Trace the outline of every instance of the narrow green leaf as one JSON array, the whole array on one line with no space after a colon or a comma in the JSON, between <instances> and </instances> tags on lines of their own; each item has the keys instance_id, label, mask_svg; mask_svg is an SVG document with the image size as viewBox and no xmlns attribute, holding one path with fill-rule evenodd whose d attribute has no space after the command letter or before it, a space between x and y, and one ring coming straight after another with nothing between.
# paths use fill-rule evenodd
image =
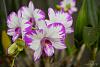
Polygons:
<instances>
[{"instance_id":1,"label":"narrow green leaf","mask_svg":"<svg viewBox=\"0 0 100 67\"><path fill-rule=\"evenodd\" d=\"M95 0L87 0L87 5L88 17L90 24L94 27L95 27L99 24L98 23L97 10L97 7L95 3Z\"/></svg>"},{"instance_id":2,"label":"narrow green leaf","mask_svg":"<svg viewBox=\"0 0 100 67\"><path fill-rule=\"evenodd\" d=\"M82 6L80 10L76 21L75 28L75 36L76 40L81 41L82 39L82 37L83 33L82 35L84 26L88 25L89 24L87 20L87 1L85 0L83 0Z\"/></svg>"}]
</instances>

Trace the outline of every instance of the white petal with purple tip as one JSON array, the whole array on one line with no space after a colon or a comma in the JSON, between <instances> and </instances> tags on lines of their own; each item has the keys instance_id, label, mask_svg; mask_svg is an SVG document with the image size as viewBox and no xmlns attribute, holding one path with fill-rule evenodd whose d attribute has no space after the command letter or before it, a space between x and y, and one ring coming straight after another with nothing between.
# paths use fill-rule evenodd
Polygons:
<instances>
[{"instance_id":1,"label":"white petal with purple tip","mask_svg":"<svg viewBox=\"0 0 100 67\"><path fill-rule=\"evenodd\" d=\"M36 21L39 20L44 20L45 18L45 14L42 10L38 9L35 9L34 12L34 17Z\"/></svg>"},{"instance_id":2,"label":"white petal with purple tip","mask_svg":"<svg viewBox=\"0 0 100 67\"><path fill-rule=\"evenodd\" d=\"M13 36L15 33L15 29L8 29L7 32L8 35Z\"/></svg>"},{"instance_id":3,"label":"white petal with purple tip","mask_svg":"<svg viewBox=\"0 0 100 67\"><path fill-rule=\"evenodd\" d=\"M47 36L51 38L65 38L65 28L62 24L58 23L55 23L48 25L47 33L48 32Z\"/></svg>"},{"instance_id":4,"label":"white petal with purple tip","mask_svg":"<svg viewBox=\"0 0 100 67\"><path fill-rule=\"evenodd\" d=\"M15 33L12 38L13 42L19 37L19 36L20 35Z\"/></svg>"},{"instance_id":5,"label":"white petal with purple tip","mask_svg":"<svg viewBox=\"0 0 100 67\"><path fill-rule=\"evenodd\" d=\"M41 47L35 51L34 54L34 61L38 60L40 57L42 53Z\"/></svg>"},{"instance_id":6,"label":"white petal with purple tip","mask_svg":"<svg viewBox=\"0 0 100 67\"><path fill-rule=\"evenodd\" d=\"M59 41L60 42L53 42L53 44L54 48L59 49L65 49L66 48L65 44Z\"/></svg>"},{"instance_id":7,"label":"white petal with purple tip","mask_svg":"<svg viewBox=\"0 0 100 67\"><path fill-rule=\"evenodd\" d=\"M49 8L48 11L48 15L50 20L55 20L55 13L53 9L51 8Z\"/></svg>"},{"instance_id":8,"label":"white petal with purple tip","mask_svg":"<svg viewBox=\"0 0 100 67\"><path fill-rule=\"evenodd\" d=\"M54 49L52 45L46 45L44 49L44 50L47 55L48 56L52 56L54 53Z\"/></svg>"},{"instance_id":9,"label":"white petal with purple tip","mask_svg":"<svg viewBox=\"0 0 100 67\"><path fill-rule=\"evenodd\" d=\"M71 28L67 28L66 30L66 34L67 32L68 34L73 32L75 31Z\"/></svg>"},{"instance_id":10,"label":"white petal with purple tip","mask_svg":"<svg viewBox=\"0 0 100 67\"><path fill-rule=\"evenodd\" d=\"M7 20L7 24L9 28L14 28L20 25L19 24L19 23L17 14L14 12L13 12L8 16Z\"/></svg>"}]
</instances>

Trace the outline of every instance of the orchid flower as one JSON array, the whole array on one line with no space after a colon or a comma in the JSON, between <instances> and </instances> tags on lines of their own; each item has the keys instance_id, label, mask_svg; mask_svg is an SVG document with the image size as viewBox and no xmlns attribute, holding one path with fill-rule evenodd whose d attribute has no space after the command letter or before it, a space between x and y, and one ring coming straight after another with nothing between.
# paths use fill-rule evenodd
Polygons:
<instances>
[{"instance_id":1,"label":"orchid flower","mask_svg":"<svg viewBox=\"0 0 100 67\"><path fill-rule=\"evenodd\" d=\"M77 11L77 8L75 7L76 5L76 0L64 0L62 1L61 1L59 6L65 11L68 11L71 15L72 13Z\"/></svg>"},{"instance_id":2,"label":"orchid flower","mask_svg":"<svg viewBox=\"0 0 100 67\"><path fill-rule=\"evenodd\" d=\"M43 22L41 21L45 19L45 15L43 11L39 9L35 9L33 4L32 1L30 1L28 7L24 6L22 8L22 18L28 21L26 22L30 24L34 27L36 27L38 23L35 22L41 22L39 21Z\"/></svg>"},{"instance_id":3,"label":"orchid flower","mask_svg":"<svg viewBox=\"0 0 100 67\"><path fill-rule=\"evenodd\" d=\"M67 34L68 33L72 33L73 31L73 29L71 28L73 21L72 16L66 12L60 11L55 12L52 8L49 8L48 11L49 20L44 20L48 23L46 24L51 24L56 22L57 23L62 23L64 26Z\"/></svg>"},{"instance_id":4,"label":"orchid flower","mask_svg":"<svg viewBox=\"0 0 100 67\"><path fill-rule=\"evenodd\" d=\"M30 48L35 51L34 54L34 59L35 61L39 59L42 54L44 54L48 56L52 56L54 53L54 48L59 49L65 49L66 47L64 42L65 38L65 27L60 23L52 23L54 24L47 25L46 28L37 30L34 30L36 31L31 34L33 35L27 35L27 37L25 38L27 41Z\"/></svg>"},{"instance_id":5,"label":"orchid flower","mask_svg":"<svg viewBox=\"0 0 100 67\"><path fill-rule=\"evenodd\" d=\"M17 14L14 12L13 12L8 16L7 21L7 25L9 29L8 28L7 34L11 36L12 36L12 40L14 41L20 36L21 36L22 33L22 38L23 38L25 31L24 33L25 29L26 28L30 26L30 25L26 23L27 24L23 23L27 21L26 20L22 20L21 15L21 11L20 8Z\"/></svg>"}]
</instances>

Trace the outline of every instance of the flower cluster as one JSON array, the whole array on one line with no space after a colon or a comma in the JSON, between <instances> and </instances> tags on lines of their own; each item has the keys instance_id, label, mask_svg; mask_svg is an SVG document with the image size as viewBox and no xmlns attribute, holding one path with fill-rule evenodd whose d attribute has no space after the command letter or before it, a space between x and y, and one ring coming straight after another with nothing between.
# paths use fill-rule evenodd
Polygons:
<instances>
[{"instance_id":1,"label":"flower cluster","mask_svg":"<svg viewBox=\"0 0 100 67\"><path fill-rule=\"evenodd\" d=\"M57 4L58 7L64 11L66 11L71 14L72 14L77 11L77 8L75 7L76 5L76 0L64 0L60 2L58 6Z\"/></svg>"},{"instance_id":2,"label":"flower cluster","mask_svg":"<svg viewBox=\"0 0 100 67\"><path fill-rule=\"evenodd\" d=\"M41 10L36 8L35 9L33 4L32 1L30 1L28 6L24 6L19 9L17 13L13 12L8 16L7 20L8 32L7 30L8 35L12 36L12 39L14 43L18 38L22 38L22 39L26 44L28 47L34 51L34 59L35 61L40 58L41 55L44 54L47 56L52 56L54 53L54 49L64 49L66 48L65 41L64 43L67 34L72 33L73 31L73 29L71 28L73 21L71 14L67 12L65 12L61 10L60 11L54 10L51 8L48 9L48 15L49 19L45 18L45 13Z\"/></svg>"}]
</instances>

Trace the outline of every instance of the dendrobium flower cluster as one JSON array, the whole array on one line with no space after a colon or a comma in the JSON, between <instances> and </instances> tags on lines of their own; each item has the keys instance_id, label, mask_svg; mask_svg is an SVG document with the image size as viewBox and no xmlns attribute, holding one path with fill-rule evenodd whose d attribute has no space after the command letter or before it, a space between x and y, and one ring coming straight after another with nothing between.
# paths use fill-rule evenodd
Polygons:
<instances>
[{"instance_id":1,"label":"dendrobium flower cluster","mask_svg":"<svg viewBox=\"0 0 100 67\"><path fill-rule=\"evenodd\" d=\"M76 5L76 0L63 0L59 3L58 7L64 11L66 11L71 14L72 14L77 11L77 8L75 7Z\"/></svg>"},{"instance_id":2,"label":"dendrobium flower cluster","mask_svg":"<svg viewBox=\"0 0 100 67\"><path fill-rule=\"evenodd\" d=\"M19 38L20 38L25 42L28 47L34 51L34 59L35 61L39 59L43 53L44 54L47 56L52 56L54 54L54 50L57 49L64 49L66 48L65 41L66 35L73 32L73 30L71 26L72 26L73 20L73 19L70 13L68 12L66 12L62 10L58 11L51 8L48 9L48 17L50 18L45 18L45 14L42 10L34 8L34 6L32 2L33 1L30 1L28 6L24 6L19 9L17 13L13 12L8 16L7 20L8 32L7 30L8 35L12 36L13 43L14 42ZM68 3L70 3L69 0ZM63 8L63 5L62 6Z\"/></svg>"}]
</instances>

